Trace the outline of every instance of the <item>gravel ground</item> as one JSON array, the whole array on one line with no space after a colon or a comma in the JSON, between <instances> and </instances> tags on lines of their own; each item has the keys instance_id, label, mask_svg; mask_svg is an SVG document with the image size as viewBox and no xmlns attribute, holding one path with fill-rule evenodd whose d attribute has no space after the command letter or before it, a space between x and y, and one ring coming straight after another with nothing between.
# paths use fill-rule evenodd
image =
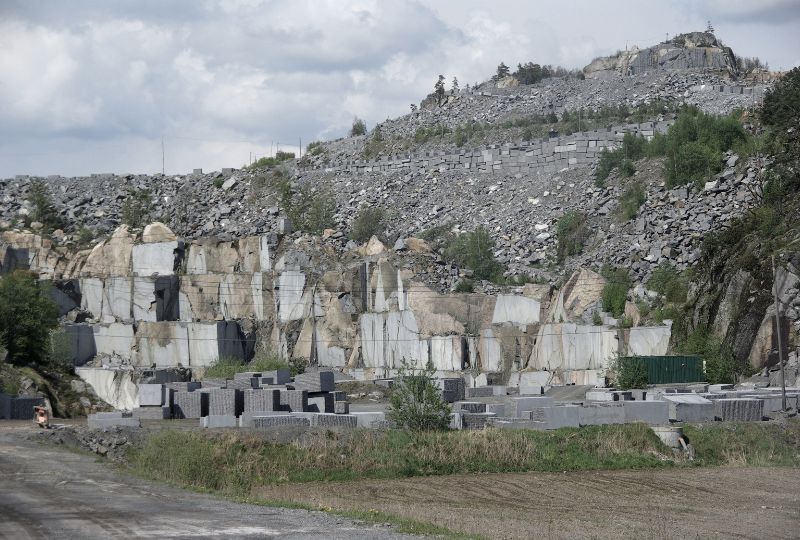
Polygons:
<instances>
[{"instance_id":1,"label":"gravel ground","mask_svg":"<svg viewBox=\"0 0 800 540\"><path fill-rule=\"evenodd\" d=\"M31 538L190 538L194 537L249 538L279 537L284 538L411 538L396 534L386 526L372 526L324 513L240 504L209 496L151 483L121 474L89 455L37 444L25 439L31 430L28 423L0 422L0 538L20 539Z\"/></svg>"}]
</instances>

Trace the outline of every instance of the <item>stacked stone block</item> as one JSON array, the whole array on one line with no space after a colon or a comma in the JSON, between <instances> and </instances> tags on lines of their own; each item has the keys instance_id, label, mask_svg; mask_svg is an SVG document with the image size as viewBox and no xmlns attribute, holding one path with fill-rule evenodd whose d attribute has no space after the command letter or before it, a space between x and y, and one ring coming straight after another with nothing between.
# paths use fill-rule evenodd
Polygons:
<instances>
[{"instance_id":1,"label":"stacked stone block","mask_svg":"<svg viewBox=\"0 0 800 540\"><path fill-rule=\"evenodd\" d=\"M188 392L179 391L174 394L173 413L173 418L180 419L190 418L197 419L208 415L208 393L196 391Z\"/></svg>"},{"instance_id":2,"label":"stacked stone block","mask_svg":"<svg viewBox=\"0 0 800 540\"><path fill-rule=\"evenodd\" d=\"M243 410L243 391L236 389L214 389L207 392L208 396L208 415L231 415L235 417L240 415Z\"/></svg>"}]
</instances>

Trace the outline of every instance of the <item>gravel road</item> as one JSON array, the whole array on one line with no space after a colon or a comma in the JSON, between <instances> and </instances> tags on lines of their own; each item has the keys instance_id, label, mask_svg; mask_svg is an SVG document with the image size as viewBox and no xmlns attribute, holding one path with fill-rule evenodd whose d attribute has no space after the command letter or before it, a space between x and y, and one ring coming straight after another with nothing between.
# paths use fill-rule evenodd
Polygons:
<instances>
[{"instance_id":1,"label":"gravel road","mask_svg":"<svg viewBox=\"0 0 800 540\"><path fill-rule=\"evenodd\" d=\"M29 538L192 538L203 537L232 538L364 538L377 539L410 538L395 533L387 526L370 526L324 513L232 503L222 499L148 482L121 474L93 457L27 441L23 436L31 429L11 422L0 422L0 537L18 540Z\"/></svg>"}]
</instances>

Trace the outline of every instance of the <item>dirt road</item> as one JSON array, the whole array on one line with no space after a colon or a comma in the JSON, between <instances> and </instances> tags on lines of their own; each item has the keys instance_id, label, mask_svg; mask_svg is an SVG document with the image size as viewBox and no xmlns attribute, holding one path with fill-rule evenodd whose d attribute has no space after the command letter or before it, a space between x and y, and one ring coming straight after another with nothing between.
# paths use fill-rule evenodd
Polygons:
<instances>
[{"instance_id":1,"label":"dirt road","mask_svg":"<svg viewBox=\"0 0 800 540\"><path fill-rule=\"evenodd\" d=\"M25 441L21 436L25 429L0 421L0 538L19 540L29 538L195 538L200 537L237 538L405 538L384 527L371 527L323 513L239 504L213 497L146 482L120 474L93 457Z\"/></svg>"},{"instance_id":2,"label":"dirt road","mask_svg":"<svg viewBox=\"0 0 800 540\"><path fill-rule=\"evenodd\" d=\"M769 539L800 538L800 470L777 468L699 468L649 471L597 471L556 474L540 473L466 475L326 484L324 491L317 485L305 484L260 489L260 495L348 509L372 509L432 523L458 531L481 534L489 538L748 538Z\"/></svg>"}]
</instances>

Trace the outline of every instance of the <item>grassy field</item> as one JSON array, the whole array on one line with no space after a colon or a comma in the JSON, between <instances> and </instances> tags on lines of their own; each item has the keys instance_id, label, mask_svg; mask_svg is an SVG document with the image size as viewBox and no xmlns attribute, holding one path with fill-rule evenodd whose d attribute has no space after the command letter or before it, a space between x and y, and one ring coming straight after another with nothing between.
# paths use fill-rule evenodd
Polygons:
<instances>
[{"instance_id":1,"label":"grassy field","mask_svg":"<svg viewBox=\"0 0 800 540\"><path fill-rule=\"evenodd\" d=\"M696 451L696 459L690 462L676 456L662 444L647 426L640 424L600 426L550 431L514 430L457 431L433 433L363 431L318 433L294 443L274 443L256 435L242 432L211 433L196 431L162 430L150 433L144 444L129 453L129 466L136 474L186 487L275 504L297 504L379 521L391 521L406 531L443 535L453 520L440 521L426 507L434 499L475 479L490 496L479 497L485 510L508 504L525 491L518 482L530 482L530 477L520 473L576 473L578 478L590 471L651 471L667 469L689 475L700 466L778 466L800 468L800 420L783 424L730 423L684 428ZM379 504L385 490L407 493L399 507L395 499ZM440 485L440 490L423 496L424 491ZM466 526L456 528L463 533L474 531ZM466 516L458 523L470 523Z\"/></svg>"}]
</instances>

